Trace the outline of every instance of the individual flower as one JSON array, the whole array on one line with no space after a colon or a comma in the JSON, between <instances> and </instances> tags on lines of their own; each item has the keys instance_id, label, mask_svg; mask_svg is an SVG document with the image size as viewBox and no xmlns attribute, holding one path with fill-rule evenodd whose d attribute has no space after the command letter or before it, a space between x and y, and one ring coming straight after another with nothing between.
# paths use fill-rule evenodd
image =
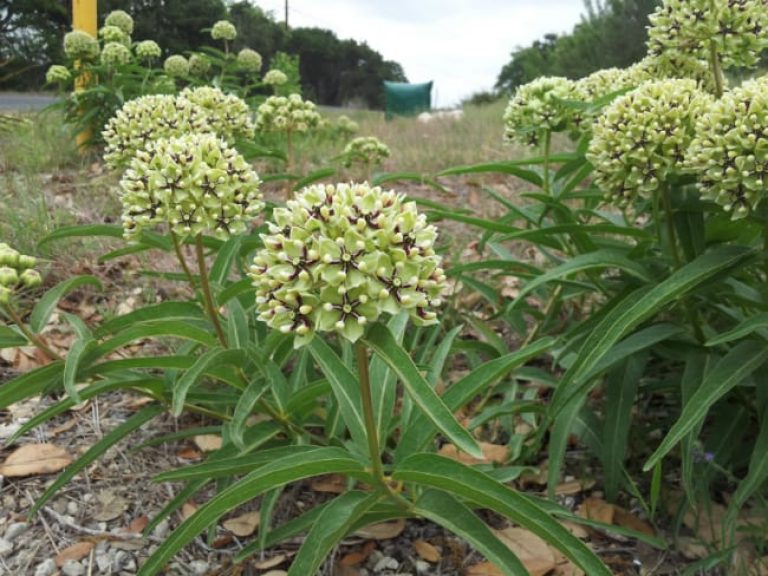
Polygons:
<instances>
[{"instance_id":1,"label":"individual flower","mask_svg":"<svg viewBox=\"0 0 768 576\"><path fill-rule=\"evenodd\" d=\"M166 58L164 65L164 70L167 75L173 77L186 77L189 73L189 62L183 55L173 55Z\"/></svg>"},{"instance_id":2,"label":"individual flower","mask_svg":"<svg viewBox=\"0 0 768 576\"><path fill-rule=\"evenodd\" d=\"M237 31L235 27L231 22L224 20L220 20L214 24L211 30L211 37L215 40L222 39L226 41L230 41L235 39L237 35Z\"/></svg>"},{"instance_id":3,"label":"individual flower","mask_svg":"<svg viewBox=\"0 0 768 576\"><path fill-rule=\"evenodd\" d=\"M106 145L104 157L105 161L112 169L127 165L137 152L146 148L148 144L157 139L174 137L193 132L211 132L207 114L204 109L186 99L170 95L147 95L128 101L107 123L102 133Z\"/></svg>"},{"instance_id":4,"label":"individual flower","mask_svg":"<svg viewBox=\"0 0 768 576\"><path fill-rule=\"evenodd\" d=\"M359 137L354 139L348 143L343 152L344 157L344 165L348 167L355 163L361 163L369 166L374 165L378 165L391 155L389 147L375 137L370 136L368 137Z\"/></svg>"},{"instance_id":5,"label":"individual flower","mask_svg":"<svg viewBox=\"0 0 768 576\"><path fill-rule=\"evenodd\" d=\"M264 83L269 85L276 86L284 85L288 82L288 78L286 74L280 70L276 69L269 70L264 76L263 81Z\"/></svg>"},{"instance_id":6,"label":"individual flower","mask_svg":"<svg viewBox=\"0 0 768 576\"><path fill-rule=\"evenodd\" d=\"M125 237L130 240L136 238L143 229L165 222L176 235L183 237L209 232L222 239L245 231L249 223L264 206L259 188L260 180L247 162L239 154L216 135L192 133L175 138L162 138L151 143L146 149L138 151L120 182L123 211L122 218Z\"/></svg>"},{"instance_id":7,"label":"individual flower","mask_svg":"<svg viewBox=\"0 0 768 576\"><path fill-rule=\"evenodd\" d=\"M586 158L594 165L596 182L604 191L606 200L625 207L638 195L649 196L656 192L672 170L682 167L686 151L693 136L694 120L711 103L712 97L698 89L695 81L688 79L672 79L649 82L618 98L609 105L593 126L593 135Z\"/></svg>"},{"instance_id":8,"label":"individual flower","mask_svg":"<svg viewBox=\"0 0 768 576\"><path fill-rule=\"evenodd\" d=\"M569 125L572 119L572 110L566 107L561 101L574 99L574 82L562 77L541 77L529 83L519 87L510 101L505 111L503 118L505 126L505 140L509 142L516 141L533 146L538 145L545 133L565 130Z\"/></svg>"},{"instance_id":9,"label":"individual flower","mask_svg":"<svg viewBox=\"0 0 768 576\"><path fill-rule=\"evenodd\" d=\"M336 332L354 343L363 334L365 325L376 320L384 313L395 314L404 309L417 324L429 324L438 321L434 308L440 305L446 278L434 248L437 232L403 195L363 183L362 184L313 185L303 189L283 207L274 210L268 233L261 236L265 247L258 252L250 269L250 275L254 282L259 319L281 332L295 334L295 347L306 345L316 332Z\"/></svg>"},{"instance_id":10,"label":"individual flower","mask_svg":"<svg viewBox=\"0 0 768 576\"><path fill-rule=\"evenodd\" d=\"M105 26L113 26L118 28L123 31L126 35L130 36L133 32L134 26L133 18L127 13L121 10L115 10L110 12L105 19Z\"/></svg>"},{"instance_id":11,"label":"individual flower","mask_svg":"<svg viewBox=\"0 0 768 576\"><path fill-rule=\"evenodd\" d=\"M71 74L68 68L64 66L60 65L53 65L49 67L46 73L46 82L51 84L54 83L64 83L68 82L71 78Z\"/></svg>"},{"instance_id":12,"label":"individual flower","mask_svg":"<svg viewBox=\"0 0 768 576\"><path fill-rule=\"evenodd\" d=\"M129 35L124 32L120 27L107 25L101 28L98 32L99 37L106 43L115 42L125 45L126 47L130 47L131 43L131 39Z\"/></svg>"},{"instance_id":13,"label":"individual flower","mask_svg":"<svg viewBox=\"0 0 768 576\"><path fill-rule=\"evenodd\" d=\"M245 101L235 95L223 93L219 88L207 86L193 88L187 88L182 91L179 96L187 99L204 110L207 116L207 122L210 129L231 144L238 138L252 138L255 133L254 125L251 119L251 110Z\"/></svg>"},{"instance_id":14,"label":"individual flower","mask_svg":"<svg viewBox=\"0 0 768 576\"><path fill-rule=\"evenodd\" d=\"M288 97L280 96L271 96L258 107L256 122L256 130L270 132L306 132L311 129L317 128L320 118L314 103L308 100L303 100L299 94L292 94Z\"/></svg>"},{"instance_id":15,"label":"individual flower","mask_svg":"<svg viewBox=\"0 0 768 576\"><path fill-rule=\"evenodd\" d=\"M37 270L33 270L37 263L36 258L22 254L5 243L0 243L0 304L9 304L12 293L21 288L32 288L42 285L42 278Z\"/></svg>"},{"instance_id":16,"label":"individual flower","mask_svg":"<svg viewBox=\"0 0 768 576\"><path fill-rule=\"evenodd\" d=\"M196 77L203 77L207 75L211 66L211 62L207 57L201 54L192 54L189 59L189 74Z\"/></svg>"},{"instance_id":17,"label":"individual flower","mask_svg":"<svg viewBox=\"0 0 768 576\"><path fill-rule=\"evenodd\" d=\"M768 180L768 80L747 81L739 87L725 93L721 99L716 101L697 119L695 136L688 151L687 164L698 176L698 186L702 196L719 204L736 219L745 217L763 201Z\"/></svg>"},{"instance_id":18,"label":"individual flower","mask_svg":"<svg viewBox=\"0 0 768 576\"><path fill-rule=\"evenodd\" d=\"M758 62L760 54L768 45L768 6L764 0L665 0L649 18L650 22L648 45L649 54L653 56L664 54L689 56L701 60L708 60L710 47L714 46L725 67L752 67Z\"/></svg>"},{"instance_id":19,"label":"individual flower","mask_svg":"<svg viewBox=\"0 0 768 576\"><path fill-rule=\"evenodd\" d=\"M95 59L99 54L99 45L97 40L89 34L80 30L74 30L65 34L63 43L65 54L72 59L79 59L88 60Z\"/></svg>"},{"instance_id":20,"label":"individual flower","mask_svg":"<svg viewBox=\"0 0 768 576\"><path fill-rule=\"evenodd\" d=\"M135 48L135 52L137 57L143 60L151 60L159 58L162 54L161 48L159 46L154 40L145 40L138 43Z\"/></svg>"},{"instance_id":21,"label":"individual flower","mask_svg":"<svg viewBox=\"0 0 768 576\"><path fill-rule=\"evenodd\" d=\"M337 120L336 127L341 134L349 136L358 132L359 130L359 126L356 121L351 120L348 116L344 115L340 115Z\"/></svg>"},{"instance_id":22,"label":"individual flower","mask_svg":"<svg viewBox=\"0 0 768 576\"><path fill-rule=\"evenodd\" d=\"M126 64L131 61L132 55L130 49L124 45L116 42L110 42L106 44L102 50L100 60L103 65L109 67L113 67Z\"/></svg>"},{"instance_id":23,"label":"individual flower","mask_svg":"<svg viewBox=\"0 0 768 576\"><path fill-rule=\"evenodd\" d=\"M237 62L241 69L251 72L257 72L261 70L263 62L260 54L254 50L247 48L243 48L237 55Z\"/></svg>"}]
</instances>

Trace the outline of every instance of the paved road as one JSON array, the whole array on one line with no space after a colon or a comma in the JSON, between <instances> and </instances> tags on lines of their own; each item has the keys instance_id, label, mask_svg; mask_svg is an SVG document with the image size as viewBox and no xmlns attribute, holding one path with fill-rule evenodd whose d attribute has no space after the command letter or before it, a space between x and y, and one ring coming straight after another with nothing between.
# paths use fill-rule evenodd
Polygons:
<instances>
[{"instance_id":1,"label":"paved road","mask_svg":"<svg viewBox=\"0 0 768 576\"><path fill-rule=\"evenodd\" d=\"M7 92L0 92L0 112L14 112L36 110L42 109L55 102L57 98L53 96L29 93Z\"/></svg>"}]
</instances>

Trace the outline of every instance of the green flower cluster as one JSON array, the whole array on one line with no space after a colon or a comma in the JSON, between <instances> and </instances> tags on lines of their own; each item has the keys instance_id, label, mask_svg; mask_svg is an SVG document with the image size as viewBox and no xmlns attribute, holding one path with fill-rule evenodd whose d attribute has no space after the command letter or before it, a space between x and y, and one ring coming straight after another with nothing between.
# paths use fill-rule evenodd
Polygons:
<instances>
[{"instance_id":1,"label":"green flower cluster","mask_svg":"<svg viewBox=\"0 0 768 576\"><path fill-rule=\"evenodd\" d=\"M247 162L223 140L212 134L186 134L180 137L156 140L145 149L138 151L120 182L122 191L120 197L123 207L122 221L126 240L135 239L143 229L162 223L167 223L173 232L182 237L209 232L222 239L245 231L249 222L264 206L259 188L260 180Z\"/></svg>"},{"instance_id":2,"label":"green flower cluster","mask_svg":"<svg viewBox=\"0 0 768 576\"><path fill-rule=\"evenodd\" d=\"M686 78L695 80L700 88L714 94L716 90L714 77L707 62L694 57L672 52L649 56L646 57L631 67L645 81L663 79ZM727 83L727 78L722 79Z\"/></svg>"},{"instance_id":3,"label":"green flower cluster","mask_svg":"<svg viewBox=\"0 0 768 576\"><path fill-rule=\"evenodd\" d=\"M159 58L162 54L161 48L159 46L154 40L145 40L138 43L135 48L135 52L137 57L143 60L151 60Z\"/></svg>"},{"instance_id":4,"label":"green flower cluster","mask_svg":"<svg viewBox=\"0 0 768 576\"><path fill-rule=\"evenodd\" d=\"M336 127L339 133L346 135L351 135L356 133L359 131L359 127L358 123L352 120L346 115L340 115L337 120Z\"/></svg>"},{"instance_id":5,"label":"green flower cluster","mask_svg":"<svg viewBox=\"0 0 768 576\"><path fill-rule=\"evenodd\" d=\"M98 30L99 37L106 43L115 42L125 45L126 47L130 47L131 43L131 38L121 29L115 26L105 26Z\"/></svg>"},{"instance_id":6,"label":"green flower cluster","mask_svg":"<svg viewBox=\"0 0 768 576\"><path fill-rule=\"evenodd\" d=\"M768 7L765 0L664 0L650 17L648 48L651 55L678 54L701 60L708 60L710 47L713 43L725 67L752 67L758 62L760 54L768 45Z\"/></svg>"},{"instance_id":7,"label":"green flower cluster","mask_svg":"<svg viewBox=\"0 0 768 576\"><path fill-rule=\"evenodd\" d=\"M46 73L46 82L51 84L54 83L64 83L68 82L71 78L71 74L68 68L64 66L60 65L53 65L49 67Z\"/></svg>"},{"instance_id":8,"label":"green flower cluster","mask_svg":"<svg viewBox=\"0 0 768 576\"><path fill-rule=\"evenodd\" d=\"M713 99L709 95L699 90L694 80L669 79L649 82L618 98L606 108L593 127L593 136L586 156L595 168L596 181L605 193L607 201L626 207L637 195L649 196L656 192L671 170L681 166L693 135L695 118L706 109Z\"/></svg>"},{"instance_id":9,"label":"green flower cluster","mask_svg":"<svg viewBox=\"0 0 768 576\"><path fill-rule=\"evenodd\" d=\"M205 56L201 54L192 54L189 58L188 65L189 63L188 70L190 75L200 78L206 76L210 70L211 64L210 60Z\"/></svg>"},{"instance_id":10,"label":"green flower cluster","mask_svg":"<svg viewBox=\"0 0 768 576\"><path fill-rule=\"evenodd\" d=\"M171 55L164 61L164 69L165 73L172 77L186 77L189 73L189 62L183 55Z\"/></svg>"},{"instance_id":11,"label":"green flower cluster","mask_svg":"<svg viewBox=\"0 0 768 576\"><path fill-rule=\"evenodd\" d=\"M645 81L649 79L645 73L636 66L626 68L609 68L597 71L575 82L574 85L572 98L587 103L593 103L613 93L636 87ZM585 133L591 130L592 125L601 112L599 107L571 111L571 121L578 132Z\"/></svg>"},{"instance_id":12,"label":"green flower cluster","mask_svg":"<svg viewBox=\"0 0 768 576\"><path fill-rule=\"evenodd\" d=\"M5 243L0 243L0 304L10 304L10 299L15 290L21 287L33 288L42 285L42 279L39 273L34 268L37 263L36 259L31 256L23 255Z\"/></svg>"},{"instance_id":13,"label":"green flower cluster","mask_svg":"<svg viewBox=\"0 0 768 576\"><path fill-rule=\"evenodd\" d=\"M106 125L102 133L106 144L104 157L105 161L112 169L127 165L139 150L145 149L149 143L160 138L170 138L193 132L211 132L206 111L187 99L170 95L146 95L127 102Z\"/></svg>"},{"instance_id":14,"label":"green flower cluster","mask_svg":"<svg viewBox=\"0 0 768 576\"><path fill-rule=\"evenodd\" d=\"M728 92L697 119L695 136L688 151L687 164L698 176L698 185L703 197L719 204L736 219L746 217L763 200L768 182L768 79L747 81L740 87Z\"/></svg>"},{"instance_id":15,"label":"green flower cluster","mask_svg":"<svg viewBox=\"0 0 768 576\"><path fill-rule=\"evenodd\" d=\"M251 119L251 110L245 101L235 95L223 93L219 88L207 86L193 88L186 88L179 94L179 98L184 98L203 109L207 117L207 122L211 130L223 138L230 144L234 143L236 138L253 138L255 131L254 125Z\"/></svg>"},{"instance_id":16,"label":"green flower cluster","mask_svg":"<svg viewBox=\"0 0 768 576\"><path fill-rule=\"evenodd\" d=\"M65 34L63 43L64 51L68 58L73 59L91 60L98 57L100 51L98 42L92 35L80 30L74 30Z\"/></svg>"},{"instance_id":17,"label":"green flower cluster","mask_svg":"<svg viewBox=\"0 0 768 576\"><path fill-rule=\"evenodd\" d=\"M335 185L313 185L302 190L283 208L275 208L268 234L261 235L265 247L256 255L250 271L256 290L259 319L281 332L295 334L294 346L299 347L309 342L315 332L334 331L353 342L360 338L367 323L375 321L384 313L395 314L405 309L417 324L436 323L436 313L430 308L440 306L446 278L441 266L441 259L434 250L437 231L405 196L365 184L339 184Z\"/></svg>"},{"instance_id":18,"label":"green flower cluster","mask_svg":"<svg viewBox=\"0 0 768 576\"><path fill-rule=\"evenodd\" d=\"M109 67L114 67L127 64L131 61L132 55L130 49L123 44L116 42L108 42L103 47L100 58L102 65Z\"/></svg>"},{"instance_id":19,"label":"green flower cluster","mask_svg":"<svg viewBox=\"0 0 768 576\"><path fill-rule=\"evenodd\" d=\"M286 74L280 70L273 69L270 70L264 75L263 80L264 83L270 85L277 86L287 84L288 78Z\"/></svg>"},{"instance_id":20,"label":"green flower cluster","mask_svg":"<svg viewBox=\"0 0 768 576\"><path fill-rule=\"evenodd\" d=\"M505 140L509 142L517 141L532 146L538 145L546 131L552 132L566 130L572 122L573 112L559 101L564 100L572 100L576 98L573 82L563 77L542 77L518 88L508 105L503 116L505 127Z\"/></svg>"},{"instance_id":21,"label":"green flower cluster","mask_svg":"<svg viewBox=\"0 0 768 576\"><path fill-rule=\"evenodd\" d=\"M231 22L224 20L220 20L214 24L211 30L211 37L215 40L219 40L221 39L229 41L234 40L237 35L237 31L235 27Z\"/></svg>"},{"instance_id":22,"label":"green flower cluster","mask_svg":"<svg viewBox=\"0 0 768 576\"><path fill-rule=\"evenodd\" d=\"M348 143L343 152L344 158L344 165L348 167L355 163L361 163L367 165L378 165L391 155L389 147L375 137L359 137L354 139Z\"/></svg>"},{"instance_id":23,"label":"green flower cluster","mask_svg":"<svg viewBox=\"0 0 768 576\"><path fill-rule=\"evenodd\" d=\"M303 100L299 94L292 94L288 97L280 96L271 96L257 109L256 130L267 132L306 132L319 126L320 116L314 103L308 100Z\"/></svg>"},{"instance_id":24,"label":"green flower cluster","mask_svg":"<svg viewBox=\"0 0 768 576\"><path fill-rule=\"evenodd\" d=\"M133 33L134 25L133 19L127 12L120 10L115 10L110 12L105 19L105 26L113 26L118 28L125 34L129 36Z\"/></svg>"},{"instance_id":25,"label":"green flower cluster","mask_svg":"<svg viewBox=\"0 0 768 576\"><path fill-rule=\"evenodd\" d=\"M257 72L261 70L263 63L261 55L256 51L248 48L244 48L237 54L237 62L240 68L249 72Z\"/></svg>"}]
</instances>

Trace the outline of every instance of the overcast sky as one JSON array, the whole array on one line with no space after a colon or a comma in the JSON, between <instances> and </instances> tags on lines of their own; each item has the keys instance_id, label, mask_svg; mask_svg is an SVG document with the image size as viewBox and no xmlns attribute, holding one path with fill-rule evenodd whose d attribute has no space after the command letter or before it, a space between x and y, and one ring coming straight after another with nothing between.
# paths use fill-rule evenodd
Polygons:
<instances>
[{"instance_id":1,"label":"overcast sky","mask_svg":"<svg viewBox=\"0 0 768 576\"><path fill-rule=\"evenodd\" d=\"M509 59L510 52L517 46L525 46L549 32L560 33L570 31L579 20L584 8L583 0L289 0L289 25L294 26L320 27L333 30L341 39L350 38L366 42L387 59L400 62L410 82L434 81L433 105L443 107L453 105L472 93L492 87L501 68ZM283 21L284 0L251 0L267 11L273 11L278 21Z\"/></svg>"}]
</instances>

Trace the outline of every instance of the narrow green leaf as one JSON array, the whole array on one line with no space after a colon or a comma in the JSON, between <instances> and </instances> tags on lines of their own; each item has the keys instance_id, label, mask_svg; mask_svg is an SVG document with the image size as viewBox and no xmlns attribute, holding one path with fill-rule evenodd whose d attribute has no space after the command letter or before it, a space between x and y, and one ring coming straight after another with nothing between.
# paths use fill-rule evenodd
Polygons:
<instances>
[{"instance_id":1,"label":"narrow green leaf","mask_svg":"<svg viewBox=\"0 0 768 576\"><path fill-rule=\"evenodd\" d=\"M249 325L249 318L248 313L238 299L232 299L226 306L227 310L226 321L227 342L230 348L243 349L247 348L251 340L251 328Z\"/></svg>"},{"instance_id":2,"label":"narrow green leaf","mask_svg":"<svg viewBox=\"0 0 768 576\"><path fill-rule=\"evenodd\" d=\"M162 406L156 404L145 407L103 437L80 457L66 468L35 502L29 512L29 516L32 516L43 507L48 500L56 494L56 492L90 464L98 458L112 446L122 440L132 432L139 428L164 411Z\"/></svg>"},{"instance_id":3,"label":"narrow green leaf","mask_svg":"<svg viewBox=\"0 0 768 576\"><path fill-rule=\"evenodd\" d=\"M475 457L482 458L482 451L473 436L457 422L452 412L426 381L410 357L397 342L387 327L381 324L374 324L364 338L364 342L373 349L375 353L383 359L398 376L412 399L441 432L460 449Z\"/></svg>"},{"instance_id":4,"label":"narrow green leaf","mask_svg":"<svg viewBox=\"0 0 768 576\"><path fill-rule=\"evenodd\" d=\"M721 359L706 376L703 382L683 408L681 415L657 449L644 465L643 470L648 471L676 445L680 440L704 418L712 405L743 380L764 364L768 358L768 347L765 342L743 341L738 344Z\"/></svg>"},{"instance_id":5,"label":"narrow green leaf","mask_svg":"<svg viewBox=\"0 0 768 576\"><path fill-rule=\"evenodd\" d=\"M163 320L199 320L205 317L203 312L198 303L182 301L166 301L156 304L148 305L123 315L108 320L99 326L95 331L95 335L100 338L109 334L113 334L125 328L135 326L140 323Z\"/></svg>"},{"instance_id":6,"label":"narrow green leaf","mask_svg":"<svg viewBox=\"0 0 768 576\"><path fill-rule=\"evenodd\" d=\"M182 413L188 392L193 385L207 372L213 368L225 365L231 365L238 366L243 362L245 355L244 351L216 348L214 348L201 355L189 369L173 384L172 413L177 417Z\"/></svg>"},{"instance_id":7,"label":"narrow green leaf","mask_svg":"<svg viewBox=\"0 0 768 576\"><path fill-rule=\"evenodd\" d=\"M335 473L352 475L370 481L361 463L350 457L346 451L336 448L321 448L309 460L304 452L274 461L250 473L243 478L218 493L179 526L161 545L139 570L138 576L152 576L159 573L171 558L188 543L229 511L269 490L285 484L318 475Z\"/></svg>"},{"instance_id":8,"label":"narrow green leaf","mask_svg":"<svg viewBox=\"0 0 768 576\"><path fill-rule=\"evenodd\" d=\"M145 323L141 325L127 328L110 339L103 342L93 349L93 354L97 357L103 356L134 341L149 338L155 336L164 336L175 337L200 343L207 347L215 347L218 343L215 336L211 330L205 330L187 322L172 320L159 320Z\"/></svg>"},{"instance_id":9,"label":"narrow green leaf","mask_svg":"<svg viewBox=\"0 0 768 576\"><path fill-rule=\"evenodd\" d=\"M370 380L373 384L372 389L372 398L374 410L374 415L379 442L383 445L387 437L395 406L397 387L396 375L380 357L374 356L370 361ZM398 344L402 344L403 337L409 320L408 314L403 311L390 319L388 326Z\"/></svg>"},{"instance_id":10,"label":"narrow green leaf","mask_svg":"<svg viewBox=\"0 0 768 576\"><path fill-rule=\"evenodd\" d=\"M28 343L27 338L17 330L8 326L0 326L0 348L5 348L22 346Z\"/></svg>"},{"instance_id":11,"label":"narrow green leaf","mask_svg":"<svg viewBox=\"0 0 768 576\"><path fill-rule=\"evenodd\" d=\"M740 323L734 328L711 339L706 342L706 346L711 347L732 342L748 336L757 331L768 328L768 313L761 313L747 319Z\"/></svg>"},{"instance_id":12,"label":"narrow green leaf","mask_svg":"<svg viewBox=\"0 0 768 576\"><path fill-rule=\"evenodd\" d=\"M318 181L336 174L336 169L333 167L325 167L316 170L308 175L298 180L293 187L293 191L297 191Z\"/></svg>"},{"instance_id":13,"label":"narrow green leaf","mask_svg":"<svg viewBox=\"0 0 768 576\"><path fill-rule=\"evenodd\" d=\"M357 491L350 491L332 500L329 505L324 508L317 521L312 526L289 569L288 576L304 576L315 574L326 557L350 530L353 524L367 512L382 496L375 494L369 494Z\"/></svg>"},{"instance_id":14,"label":"narrow green leaf","mask_svg":"<svg viewBox=\"0 0 768 576\"><path fill-rule=\"evenodd\" d=\"M38 243L39 247L49 242L65 238L82 237L109 237L122 239L124 234L123 226L108 224L91 224L87 225L74 225L61 227L44 237Z\"/></svg>"},{"instance_id":15,"label":"narrow green leaf","mask_svg":"<svg viewBox=\"0 0 768 576\"><path fill-rule=\"evenodd\" d=\"M46 388L53 387L53 383L62 378L64 361L58 361L35 369L3 384L0 388L0 408L5 408L14 403L24 399L31 398L43 392Z\"/></svg>"},{"instance_id":16,"label":"narrow green leaf","mask_svg":"<svg viewBox=\"0 0 768 576\"><path fill-rule=\"evenodd\" d=\"M446 491L504 515L543 539L566 556L591 576L611 576L611 572L590 549L529 498L498 482L482 472L460 463L434 454L418 454L408 458L396 467L392 478L401 481L412 482Z\"/></svg>"},{"instance_id":17,"label":"narrow green leaf","mask_svg":"<svg viewBox=\"0 0 768 576\"><path fill-rule=\"evenodd\" d=\"M242 235L233 235L226 241L218 252L213 264L209 272L209 280L216 286L222 286L228 277L233 263L236 257L239 252L242 241Z\"/></svg>"},{"instance_id":18,"label":"narrow green leaf","mask_svg":"<svg viewBox=\"0 0 768 576\"><path fill-rule=\"evenodd\" d=\"M74 342L66 356L63 375L63 382L64 388L68 395L77 403L81 401L76 387L80 361L84 355L86 353L96 345L94 339L79 339Z\"/></svg>"},{"instance_id":19,"label":"narrow green leaf","mask_svg":"<svg viewBox=\"0 0 768 576\"><path fill-rule=\"evenodd\" d=\"M40 299L35 306L32 311L29 318L29 326L34 333L38 333L44 328L59 300L74 289L88 285L93 286L101 290L102 288L101 282L94 276L86 275L70 278L63 281L47 291Z\"/></svg>"},{"instance_id":20,"label":"narrow green leaf","mask_svg":"<svg viewBox=\"0 0 768 576\"><path fill-rule=\"evenodd\" d=\"M254 407L267 389L266 381L259 378L251 381L241 395L235 407L231 423L229 427L233 443L240 449L244 448L244 434L247 419L251 416Z\"/></svg>"},{"instance_id":21,"label":"narrow green leaf","mask_svg":"<svg viewBox=\"0 0 768 576\"><path fill-rule=\"evenodd\" d=\"M528 169L521 168L519 163L515 162L495 162L493 163L486 163L453 167L439 172L436 176L446 176L485 173L496 173L512 175L537 186L542 186L542 178L538 173Z\"/></svg>"}]
</instances>

